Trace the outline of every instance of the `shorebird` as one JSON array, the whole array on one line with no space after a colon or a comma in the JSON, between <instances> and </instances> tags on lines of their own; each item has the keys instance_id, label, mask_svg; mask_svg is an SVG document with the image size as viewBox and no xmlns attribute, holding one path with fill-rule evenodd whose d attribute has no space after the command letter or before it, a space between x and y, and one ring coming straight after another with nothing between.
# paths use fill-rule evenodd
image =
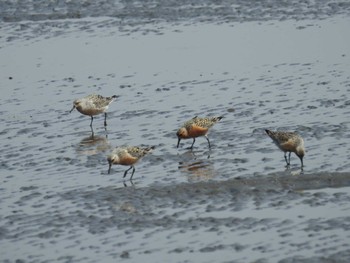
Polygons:
<instances>
[{"instance_id":1,"label":"shorebird","mask_svg":"<svg viewBox=\"0 0 350 263\"><path fill-rule=\"evenodd\" d=\"M125 171L123 177L124 179L126 175L130 169L133 169L130 179L131 180L134 174L135 170L134 164L135 164L143 157L154 149L155 149L155 146L149 147L142 147L128 146L124 146L122 147L118 147L114 149L110 155L108 155L107 159L109 163L108 175L110 173L112 165L113 164L123 165L130 166L130 168Z\"/></svg>"},{"instance_id":2,"label":"shorebird","mask_svg":"<svg viewBox=\"0 0 350 263\"><path fill-rule=\"evenodd\" d=\"M190 120L184 123L182 127L177 131L177 135L178 139L177 147L178 149L181 139L188 139L193 138L193 142L190 148L188 149L193 149L193 146L195 142L195 138L202 136L204 136L208 142L209 148L210 149L211 147L209 139L207 135L210 128L216 123L223 118L222 116L218 117L212 117L200 118L196 116Z\"/></svg>"},{"instance_id":3,"label":"shorebird","mask_svg":"<svg viewBox=\"0 0 350 263\"><path fill-rule=\"evenodd\" d=\"M79 112L85 115L91 116L91 120L90 127L92 127L93 117L95 115L97 115L103 113L105 114L104 126L108 126L106 121L107 117L107 112L108 107L118 96L114 95L110 97L104 97L100 95L94 94L92 94L85 97L78 99L74 100L73 104L73 108L69 111L71 112L76 108Z\"/></svg>"},{"instance_id":4,"label":"shorebird","mask_svg":"<svg viewBox=\"0 0 350 263\"><path fill-rule=\"evenodd\" d=\"M303 158L305 154L304 141L302 137L296 133L294 132L289 132L275 131L265 130L268 135L273 141L276 144L278 148L284 152L284 157L288 167L290 163L291 152L293 152L298 156L301 161L301 169L303 169ZM289 156L288 161L286 155L288 151L289 152Z\"/></svg>"}]
</instances>

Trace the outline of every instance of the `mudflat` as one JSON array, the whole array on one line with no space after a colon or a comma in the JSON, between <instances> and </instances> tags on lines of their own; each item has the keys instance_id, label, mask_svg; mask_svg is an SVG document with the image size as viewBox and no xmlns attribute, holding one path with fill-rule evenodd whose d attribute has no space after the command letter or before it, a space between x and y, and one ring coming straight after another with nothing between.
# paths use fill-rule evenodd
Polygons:
<instances>
[{"instance_id":1,"label":"mudflat","mask_svg":"<svg viewBox=\"0 0 350 263\"><path fill-rule=\"evenodd\" d=\"M93 1L57 1L56 5L48 1L0 2L0 85L1 89L0 166L0 262L11 262L153 262L350 262L350 218L350 143L349 119L350 107L350 34L350 5L340 1L307 2L303 1L239 1L234 4L230 1L191 3L184 1ZM122 179L125 167L114 166L109 175L107 156L115 147L124 145L156 146L155 150L138 163L132 181ZM304 138L306 151L303 172L298 157L292 154L290 167L286 168L283 154L265 133L265 129L295 131ZM206 139L199 137L192 151L187 149L193 140L183 140L177 150L176 130L187 120L196 116L224 116L209 132L211 147L209 151ZM91 130L89 117L75 111L69 113L74 100L93 93L109 96L120 96L108 108L108 126L104 128L104 114L95 116Z\"/></svg>"}]
</instances>

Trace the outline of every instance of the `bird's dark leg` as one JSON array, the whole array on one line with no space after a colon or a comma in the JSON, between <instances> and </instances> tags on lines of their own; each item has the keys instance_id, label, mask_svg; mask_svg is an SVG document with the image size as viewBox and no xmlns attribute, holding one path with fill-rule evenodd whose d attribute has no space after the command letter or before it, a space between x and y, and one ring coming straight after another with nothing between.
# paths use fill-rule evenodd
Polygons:
<instances>
[{"instance_id":1,"label":"bird's dark leg","mask_svg":"<svg viewBox=\"0 0 350 263\"><path fill-rule=\"evenodd\" d=\"M289 152L289 166L290 164L291 152Z\"/></svg>"},{"instance_id":2,"label":"bird's dark leg","mask_svg":"<svg viewBox=\"0 0 350 263\"><path fill-rule=\"evenodd\" d=\"M91 120L90 127L92 127L93 120L93 116L91 114Z\"/></svg>"},{"instance_id":3,"label":"bird's dark leg","mask_svg":"<svg viewBox=\"0 0 350 263\"><path fill-rule=\"evenodd\" d=\"M288 167L290 164L287 159L287 152L284 152L284 157L287 164Z\"/></svg>"},{"instance_id":4,"label":"bird's dark leg","mask_svg":"<svg viewBox=\"0 0 350 263\"><path fill-rule=\"evenodd\" d=\"M195 138L193 138L193 142L192 145L187 149L191 149L192 150L195 142Z\"/></svg>"},{"instance_id":5,"label":"bird's dark leg","mask_svg":"<svg viewBox=\"0 0 350 263\"><path fill-rule=\"evenodd\" d=\"M107 120L107 113L105 112L104 126L106 127L107 125L106 118Z\"/></svg>"},{"instance_id":6,"label":"bird's dark leg","mask_svg":"<svg viewBox=\"0 0 350 263\"><path fill-rule=\"evenodd\" d=\"M128 171L133 168L133 166L129 166L131 167L125 171L124 174L123 178L125 178Z\"/></svg>"},{"instance_id":7,"label":"bird's dark leg","mask_svg":"<svg viewBox=\"0 0 350 263\"><path fill-rule=\"evenodd\" d=\"M112 165L112 163L109 163L108 175L109 174L110 174L111 169Z\"/></svg>"},{"instance_id":8,"label":"bird's dark leg","mask_svg":"<svg viewBox=\"0 0 350 263\"><path fill-rule=\"evenodd\" d=\"M135 167L133 166L132 165L133 170L131 175L130 180L131 181L135 171Z\"/></svg>"},{"instance_id":9,"label":"bird's dark leg","mask_svg":"<svg viewBox=\"0 0 350 263\"><path fill-rule=\"evenodd\" d=\"M211 149L211 147L209 139L207 135L205 135L206 140L207 138L209 149Z\"/></svg>"}]
</instances>

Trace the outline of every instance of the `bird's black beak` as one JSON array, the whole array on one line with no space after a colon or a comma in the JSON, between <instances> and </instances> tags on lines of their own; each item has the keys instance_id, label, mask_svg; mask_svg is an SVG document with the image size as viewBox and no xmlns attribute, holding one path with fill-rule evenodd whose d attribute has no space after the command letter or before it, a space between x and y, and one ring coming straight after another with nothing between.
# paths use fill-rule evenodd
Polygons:
<instances>
[{"instance_id":1,"label":"bird's black beak","mask_svg":"<svg viewBox=\"0 0 350 263\"><path fill-rule=\"evenodd\" d=\"M181 138L178 138L177 148L178 148L181 140Z\"/></svg>"},{"instance_id":2,"label":"bird's black beak","mask_svg":"<svg viewBox=\"0 0 350 263\"><path fill-rule=\"evenodd\" d=\"M109 165L108 174L110 174L111 169L112 165L112 162L109 162Z\"/></svg>"},{"instance_id":3,"label":"bird's black beak","mask_svg":"<svg viewBox=\"0 0 350 263\"><path fill-rule=\"evenodd\" d=\"M303 164L303 156L298 156L301 161L301 169L303 170L304 165Z\"/></svg>"},{"instance_id":4,"label":"bird's black beak","mask_svg":"<svg viewBox=\"0 0 350 263\"><path fill-rule=\"evenodd\" d=\"M74 105L72 109L71 109L69 113L70 113L76 108L75 105Z\"/></svg>"}]
</instances>

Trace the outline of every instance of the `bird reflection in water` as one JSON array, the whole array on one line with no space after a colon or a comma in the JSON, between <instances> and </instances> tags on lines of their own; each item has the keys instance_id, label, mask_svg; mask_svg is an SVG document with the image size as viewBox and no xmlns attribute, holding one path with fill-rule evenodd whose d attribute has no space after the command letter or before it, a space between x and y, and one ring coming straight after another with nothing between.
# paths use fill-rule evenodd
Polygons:
<instances>
[{"instance_id":1,"label":"bird reflection in water","mask_svg":"<svg viewBox=\"0 0 350 263\"><path fill-rule=\"evenodd\" d=\"M87 155L93 155L97 154L101 152L104 152L110 149L111 147L109 143L107 134L103 135L95 135L93 130L91 127L91 135L82 139L77 145L76 148L76 152L80 154Z\"/></svg>"},{"instance_id":2,"label":"bird reflection in water","mask_svg":"<svg viewBox=\"0 0 350 263\"><path fill-rule=\"evenodd\" d=\"M206 159L202 159L197 157L193 151L188 151L181 155L181 159L184 160L179 162L179 170L186 173L188 176L188 180L191 181L207 181L213 178L217 175L217 173L214 168L213 163L209 158L211 156L206 156Z\"/></svg>"},{"instance_id":3,"label":"bird reflection in water","mask_svg":"<svg viewBox=\"0 0 350 263\"><path fill-rule=\"evenodd\" d=\"M130 185L129 185L128 184L124 179L123 182L124 187L128 187L128 185L129 187L133 186L134 187L135 186L133 182L133 180L129 180Z\"/></svg>"}]
</instances>

